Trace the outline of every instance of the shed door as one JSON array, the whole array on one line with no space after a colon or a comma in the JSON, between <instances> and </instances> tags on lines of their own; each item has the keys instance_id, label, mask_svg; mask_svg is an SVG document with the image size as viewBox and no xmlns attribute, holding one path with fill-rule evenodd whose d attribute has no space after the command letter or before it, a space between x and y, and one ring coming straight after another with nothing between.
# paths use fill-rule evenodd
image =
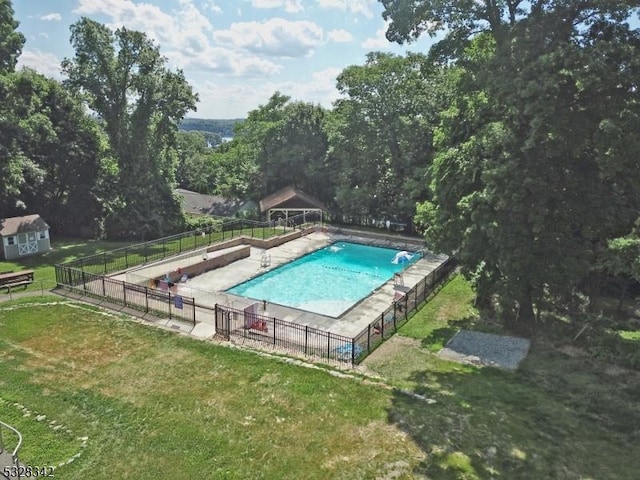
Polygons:
<instances>
[{"instance_id":1,"label":"shed door","mask_svg":"<svg viewBox=\"0 0 640 480\"><path fill-rule=\"evenodd\" d=\"M37 235L35 232L24 233L18 234L18 255L27 255L39 252L38 249Z\"/></svg>"}]
</instances>

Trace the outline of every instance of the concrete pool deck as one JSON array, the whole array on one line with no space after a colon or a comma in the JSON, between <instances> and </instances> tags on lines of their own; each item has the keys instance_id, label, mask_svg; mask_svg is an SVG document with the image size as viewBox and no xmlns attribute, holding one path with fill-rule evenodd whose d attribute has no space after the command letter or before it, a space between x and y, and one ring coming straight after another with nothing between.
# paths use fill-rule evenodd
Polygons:
<instances>
[{"instance_id":1,"label":"concrete pool deck","mask_svg":"<svg viewBox=\"0 0 640 480\"><path fill-rule=\"evenodd\" d=\"M216 303L239 309L254 304L256 300L226 293L225 290L245 281L337 241L350 241L371 245L376 245L409 250L418 250L422 247L416 243L412 245L399 238L386 240L366 238L350 235L322 232L316 231L267 250L251 246L250 257L238 260L224 267L215 269L178 284L178 293L185 296L193 296L198 304L213 307ZM393 280L389 280L369 296L359 302L339 318L334 318L289 307L268 303L264 315L349 337L353 337L364 329L392 304L397 291L394 287ZM410 289L446 260L446 256L427 253L423 257L402 272L405 289ZM214 323L213 315L198 315L198 320L205 323ZM266 267L260 266L265 252L270 258L270 265ZM145 276L146 268L138 268L136 274ZM148 265L149 271L155 271L153 265ZM262 305L258 312L263 314Z\"/></svg>"}]
</instances>

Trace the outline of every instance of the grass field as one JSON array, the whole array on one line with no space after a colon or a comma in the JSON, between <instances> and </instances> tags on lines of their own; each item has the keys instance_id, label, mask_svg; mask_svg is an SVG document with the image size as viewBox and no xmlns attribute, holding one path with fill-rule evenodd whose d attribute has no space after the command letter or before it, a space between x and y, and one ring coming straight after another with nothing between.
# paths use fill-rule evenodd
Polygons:
<instances>
[{"instance_id":1,"label":"grass field","mask_svg":"<svg viewBox=\"0 0 640 480\"><path fill-rule=\"evenodd\" d=\"M29 290L44 289L49 289L56 286L54 265L82 258L92 257L84 264L86 271L103 275L105 267L110 272L138 265L148 261L154 261L173 254L188 251L240 235L250 236L254 235L258 238L269 238L283 233L284 229L280 226L271 228L245 228L222 232L213 232L204 236L196 235L187 235L182 238L169 237L166 242L150 247L145 247L138 242L130 242L74 239L53 237L51 241L52 249L45 253L10 261L0 261L0 272L7 271L34 270L34 283L28 287ZM105 252L109 252L120 248L120 253L116 254L95 255ZM125 260L125 255L121 250L127 246L129 250ZM5 293L7 289L0 289L0 298ZM17 291L22 291L20 286Z\"/></svg>"},{"instance_id":2,"label":"grass field","mask_svg":"<svg viewBox=\"0 0 640 480\"><path fill-rule=\"evenodd\" d=\"M595 361L576 348L569 346L554 348L542 341L536 342L520 369L514 373L488 368L481 369L452 363L440 359L434 354L459 327L500 333L497 326L480 322L472 305L473 294L468 284L458 275L438 295L409 321L396 336L384 344L365 361L369 368L384 376L393 384L419 393L438 402L430 406L396 394L389 412L390 422L403 428L427 456L415 470L430 478L447 479L502 478L509 479L636 479L640 470L640 373Z\"/></svg>"},{"instance_id":3,"label":"grass field","mask_svg":"<svg viewBox=\"0 0 640 480\"><path fill-rule=\"evenodd\" d=\"M101 252L123 247L132 243L130 242L124 242L60 238L55 237L52 241L52 249L45 253L24 258L19 260L9 261L0 261L0 271L6 271L35 270L34 276L35 282L28 289L51 288L55 286L55 271L54 266L59 263L63 263ZM0 298L5 291L7 290L3 288L0 292Z\"/></svg>"},{"instance_id":4,"label":"grass field","mask_svg":"<svg viewBox=\"0 0 640 480\"><path fill-rule=\"evenodd\" d=\"M423 454L399 427L388 423L387 412L393 398L388 390L334 377L325 372L289 365L253 354L193 340L72 305L24 305L18 308L0 310L0 383L0 418L7 418L26 437L21 460L32 465L60 464L80 450L83 454L70 465L59 468L56 477L67 479L91 479L294 478L374 478L378 473L404 471L421 461ZM73 432L70 436L61 429L42 447L42 423L35 420L36 414L45 415ZM12 404L18 403L37 413L24 418ZM79 447L81 437L89 437L86 448Z\"/></svg>"},{"instance_id":5,"label":"grass field","mask_svg":"<svg viewBox=\"0 0 640 480\"><path fill-rule=\"evenodd\" d=\"M424 309L417 313L396 336L386 342L364 362L397 390L331 375L326 371L301 367L253 353L202 342L155 329L78 304L46 305L59 298L26 299L0 304L0 415L24 434L23 462L33 465L59 464L77 456L75 461L58 469L56 478L73 479L313 478L556 479L632 479L640 469L640 374L586 358L578 349L556 349L536 343L520 370L512 373L490 368L480 369L440 360L433 352L459 326L496 330L498 326L481 323L471 303L473 295L467 283L455 276ZM436 401L428 402L400 392L402 388ZM30 411L26 418L16 403ZM37 415L47 415L38 423Z\"/></svg>"}]
</instances>

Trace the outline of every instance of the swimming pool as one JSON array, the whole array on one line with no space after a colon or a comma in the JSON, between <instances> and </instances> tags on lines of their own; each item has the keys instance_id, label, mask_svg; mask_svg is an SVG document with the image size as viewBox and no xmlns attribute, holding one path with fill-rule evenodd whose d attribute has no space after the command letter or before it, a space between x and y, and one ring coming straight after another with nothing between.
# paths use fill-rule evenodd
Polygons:
<instances>
[{"instance_id":1,"label":"swimming pool","mask_svg":"<svg viewBox=\"0 0 640 480\"><path fill-rule=\"evenodd\" d=\"M419 258L418 254L403 256L400 250L343 242L339 242L319 250L231 288L226 292L254 299L296 308L333 317L338 317L355 304ZM391 263L398 256L402 257L398 263Z\"/></svg>"}]
</instances>

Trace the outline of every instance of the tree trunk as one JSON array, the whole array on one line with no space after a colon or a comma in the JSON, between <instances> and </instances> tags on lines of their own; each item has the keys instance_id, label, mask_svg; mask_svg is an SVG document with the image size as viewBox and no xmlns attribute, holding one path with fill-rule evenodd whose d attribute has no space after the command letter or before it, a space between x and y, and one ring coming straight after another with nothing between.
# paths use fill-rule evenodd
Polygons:
<instances>
[{"instance_id":1,"label":"tree trunk","mask_svg":"<svg viewBox=\"0 0 640 480\"><path fill-rule=\"evenodd\" d=\"M624 305L624 301L626 297L626 294L628 289L629 283L625 281L623 284L619 300L617 309L617 313L621 313Z\"/></svg>"}]
</instances>

